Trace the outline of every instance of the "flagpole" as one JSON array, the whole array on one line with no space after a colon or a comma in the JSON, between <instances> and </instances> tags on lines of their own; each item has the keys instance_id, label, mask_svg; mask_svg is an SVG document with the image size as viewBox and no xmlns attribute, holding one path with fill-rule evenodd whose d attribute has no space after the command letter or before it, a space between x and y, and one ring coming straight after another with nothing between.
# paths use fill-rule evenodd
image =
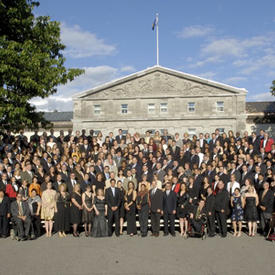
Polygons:
<instances>
[{"instance_id":1,"label":"flagpole","mask_svg":"<svg viewBox=\"0 0 275 275\"><path fill-rule=\"evenodd\" d=\"M156 33L157 47L157 66L159 66L159 39L158 24L158 15L160 14L156 13Z\"/></svg>"}]
</instances>

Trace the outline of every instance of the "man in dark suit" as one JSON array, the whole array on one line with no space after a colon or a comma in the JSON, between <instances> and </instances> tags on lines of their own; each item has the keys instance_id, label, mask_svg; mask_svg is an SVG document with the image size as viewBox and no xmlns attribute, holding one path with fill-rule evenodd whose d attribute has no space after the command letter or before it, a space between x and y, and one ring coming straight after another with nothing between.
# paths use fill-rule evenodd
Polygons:
<instances>
[{"instance_id":1,"label":"man in dark suit","mask_svg":"<svg viewBox=\"0 0 275 275\"><path fill-rule=\"evenodd\" d=\"M216 192L215 203L215 213L220 234L221 234L221 237L225 238L227 235L227 219L226 221L229 204L229 194L225 187L225 185L222 180L219 180L217 194Z\"/></svg>"},{"instance_id":2,"label":"man in dark suit","mask_svg":"<svg viewBox=\"0 0 275 275\"><path fill-rule=\"evenodd\" d=\"M260 222L263 235L265 236L267 235L268 227L269 222L272 217L273 207L274 203L274 192L269 189L269 184L268 182L264 182L263 186L263 190L260 194L259 199L260 197L259 209L260 207Z\"/></svg>"},{"instance_id":3,"label":"man in dark suit","mask_svg":"<svg viewBox=\"0 0 275 275\"><path fill-rule=\"evenodd\" d=\"M248 169L246 165L243 165L242 168L242 174L240 183L241 187L245 184L246 179L254 180L251 178L253 177L252 173L248 171Z\"/></svg>"},{"instance_id":4,"label":"man in dark suit","mask_svg":"<svg viewBox=\"0 0 275 275\"><path fill-rule=\"evenodd\" d=\"M62 183L63 184L62 178L61 174L58 174L56 178L56 181L52 183L52 185L53 189L57 191L58 193L59 191L59 187Z\"/></svg>"},{"instance_id":5,"label":"man in dark suit","mask_svg":"<svg viewBox=\"0 0 275 275\"><path fill-rule=\"evenodd\" d=\"M207 190L207 194L205 206L205 212L207 217L208 235L210 237L214 237L215 235L215 197L214 195L211 187L208 187Z\"/></svg>"},{"instance_id":6,"label":"man in dark suit","mask_svg":"<svg viewBox=\"0 0 275 275\"><path fill-rule=\"evenodd\" d=\"M0 237L6 238L8 235L8 220L10 217L10 202L9 198L5 196L4 190L1 190L0 188Z\"/></svg>"},{"instance_id":7,"label":"man in dark suit","mask_svg":"<svg viewBox=\"0 0 275 275\"><path fill-rule=\"evenodd\" d=\"M241 174L240 171L236 169L236 164L237 163L233 162L229 165L231 165L231 170L229 172L230 177L231 175L235 175L236 181L239 182L240 182L241 178Z\"/></svg>"},{"instance_id":8,"label":"man in dark suit","mask_svg":"<svg viewBox=\"0 0 275 275\"><path fill-rule=\"evenodd\" d=\"M256 132L253 132L251 138L249 140L249 144L252 145L253 145L253 148L255 151L257 155L260 151L260 140L258 136L257 138Z\"/></svg>"},{"instance_id":9,"label":"man in dark suit","mask_svg":"<svg viewBox=\"0 0 275 275\"><path fill-rule=\"evenodd\" d=\"M16 199L16 201L12 202L11 206L11 210L12 218L15 222L18 230L18 240L21 241L25 240L29 237L29 233L31 224L30 210L27 202L26 201L22 201L22 195L18 192Z\"/></svg>"},{"instance_id":10,"label":"man in dark suit","mask_svg":"<svg viewBox=\"0 0 275 275\"><path fill-rule=\"evenodd\" d=\"M196 164L196 167L199 167L199 164L200 160L198 155L196 154L195 149L192 149L191 152L191 159L190 157L191 163L191 167L193 170L193 168Z\"/></svg>"},{"instance_id":11,"label":"man in dark suit","mask_svg":"<svg viewBox=\"0 0 275 275\"><path fill-rule=\"evenodd\" d=\"M67 170L67 167L64 163L61 168L61 170L60 174L62 178L62 181L66 183L67 182L68 182L70 177L69 174Z\"/></svg>"},{"instance_id":12,"label":"man in dark suit","mask_svg":"<svg viewBox=\"0 0 275 275\"><path fill-rule=\"evenodd\" d=\"M152 182L152 188L150 192L150 197L151 205L150 209L151 215L151 222L152 232L152 236L158 237L159 236L160 226L160 220L161 212L163 209L163 192L159 189L157 187L157 183L154 179Z\"/></svg>"},{"instance_id":13,"label":"man in dark suit","mask_svg":"<svg viewBox=\"0 0 275 275\"><path fill-rule=\"evenodd\" d=\"M75 174L73 171L70 175L70 178L68 182L67 183L67 188L69 193L71 194L73 193L73 189L74 187L77 183L76 179Z\"/></svg>"},{"instance_id":14,"label":"man in dark suit","mask_svg":"<svg viewBox=\"0 0 275 275\"><path fill-rule=\"evenodd\" d=\"M170 182L167 182L166 184L164 193L163 198L163 209L164 227L164 236L168 236L168 224L170 221L170 232L173 237L175 237L175 218L177 203L177 198L176 193L171 190L172 186Z\"/></svg>"},{"instance_id":15,"label":"man in dark suit","mask_svg":"<svg viewBox=\"0 0 275 275\"><path fill-rule=\"evenodd\" d=\"M120 144L122 139L126 140L126 138L123 134L122 129L119 129L118 131L118 135L116 136L116 140L118 144Z\"/></svg>"},{"instance_id":16,"label":"man in dark suit","mask_svg":"<svg viewBox=\"0 0 275 275\"><path fill-rule=\"evenodd\" d=\"M112 187L107 188L105 193L105 197L108 208L107 214L108 220L108 236L112 236L113 231L112 230L112 226L115 221L115 234L118 238L120 236L120 232L119 213L119 209L122 200L121 195L119 188L115 187L116 181L115 179L111 179L110 183Z\"/></svg>"}]
</instances>

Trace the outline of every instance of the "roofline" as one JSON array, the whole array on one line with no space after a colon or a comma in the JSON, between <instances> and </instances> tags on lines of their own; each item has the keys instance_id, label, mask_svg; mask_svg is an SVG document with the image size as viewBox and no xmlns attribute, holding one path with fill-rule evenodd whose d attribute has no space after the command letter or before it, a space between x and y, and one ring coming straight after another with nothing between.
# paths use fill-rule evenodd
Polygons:
<instances>
[{"instance_id":1,"label":"roofline","mask_svg":"<svg viewBox=\"0 0 275 275\"><path fill-rule=\"evenodd\" d=\"M131 80L132 78L141 76L148 72L158 71L157 70L169 73L173 73L180 77L181 77L198 82L212 86L218 87L227 90L231 91L235 93L240 93L246 96L247 92L248 91L244 88L239 88L222 83L207 79L197 76L168 68L157 65L154 65L156 66L146 68L146 69L133 73L129 75L118 78L106 83L102 84L90 89L85 90L77 94L72 97L73 100L79 99L92 93L95 93L99 91L119 84L123 82Z\"/></svg>"}]
</instances>

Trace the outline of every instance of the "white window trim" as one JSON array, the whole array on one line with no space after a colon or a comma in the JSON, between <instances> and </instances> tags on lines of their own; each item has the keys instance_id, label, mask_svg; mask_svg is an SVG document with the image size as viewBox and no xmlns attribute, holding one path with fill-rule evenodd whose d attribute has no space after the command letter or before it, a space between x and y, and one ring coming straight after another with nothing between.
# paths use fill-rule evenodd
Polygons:
<instances>
[{"instance_id":1,"label":"white window trim","mask_svg":"<svg viewBox=\"0 0 275 275\"><path fill-rule=\"evenodd\" d=\"M156 107L154 103L149 103L147 106L147 110L148 114L155 114L156 112ZM148 107L150 106L154 108L152 108Z\"/></svg>"},{"instance_id":2,"label":"white window trim","mask_svg":"<svg viewBox=\"0 0 275 275\"><path fill-rule=\"evenodd\" d=\"M160 103L160 113L166 113L164 114L168 113L168 103ZM163 111L164 110L166 111Z\"/></svg>"},{"instance_id":3,"label":"white window trim","mask_svg":"<svg viewBox=\"0 0 275 275\"><path fill-rule=\"evenodd\" d=\"M194 102L188 102L187 107L188 112L190 113L194 113L196 110L196 103ZM189 104L192 104L190 103L194 104L194 105L193 109L195 109L191 111L190 108Z\"/></svg>"},{"instance_id":4,"label":"white window trim","mask_svg":"<svg viewBox=\"0 0 275 275\"><path fill-rule=\"evenodd\" d=\"M94 114L96 115L100 115L102 110L101 109L101 105L100 104L96 104L93 106L94 110Z\"/></svg>"},{"instance_id":5,"label":"white window trim","mask_svg":"<svg viewBox=\"0 0 275 275\"><path fill-rule=\"evenodd\" d=\"M121 104L121 109L121 114L125 115L128 114L128 104ZM125 105L126 105L126 108L123 108L122 106ZM122 112L125 111L127 112Z\"/></svg>"},{"instance_id":6,"label":"white window trim","mask_svg":"<svg viewBox=\"0 0 275 275\"><path fill-rule=\"evenodd\" d=\"M224 112L224 101L217 101L216 104L216 111L219 112ZM222 107L217 105L219 104L217 103L222 103ZM222 108L222 110L218 109L221 108Z\"/></svg>"}]
</instances>

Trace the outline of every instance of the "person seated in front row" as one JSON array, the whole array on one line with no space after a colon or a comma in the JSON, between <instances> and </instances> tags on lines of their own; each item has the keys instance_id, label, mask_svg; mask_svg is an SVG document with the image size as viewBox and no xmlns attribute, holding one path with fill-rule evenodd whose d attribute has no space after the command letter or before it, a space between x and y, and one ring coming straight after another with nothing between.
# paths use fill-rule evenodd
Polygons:
<instances>
[{"instance_id":1,"label":"person seated in front row","mask_svg":"<svg viewBox=\"0 0 275 275\"><path fill-rule=\"evenodd\" d=\"M11 206L11 210L12 218L16 225L18 232L18 241L22 241L26 240L29 236L29 234L31 223L30 211L29 206L27 202L22 200L22 194L18 193L16 197L16 201L12 202Z\"/></svg>"},{"instance_id":2,"label":"person seated in front row","mask_svg":"<svg viewBox=\"0 0 275 275\"><path fill-rule=\"evenodd\" d=\"M194 206L191 211L189 217L189 221L191 226L195 233L200 233L202 230L202 225L207 221L206 219L205 206L205 202L204 200L200 200L198 205Z\"/></svg>"}]
</instances>

